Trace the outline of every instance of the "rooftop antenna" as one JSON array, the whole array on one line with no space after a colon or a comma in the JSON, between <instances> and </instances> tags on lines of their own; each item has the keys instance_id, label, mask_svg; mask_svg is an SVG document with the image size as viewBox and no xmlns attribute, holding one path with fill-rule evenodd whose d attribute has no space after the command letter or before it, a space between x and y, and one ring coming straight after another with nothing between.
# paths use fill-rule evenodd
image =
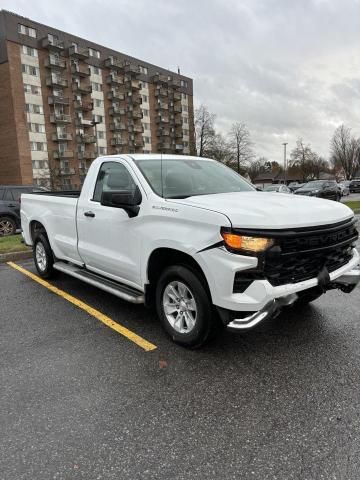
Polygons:
<instances>
[{"instance_id":1,"label":"rooftop antenna","mask_svg":"<svg viewBox=\"0 0 360 480\"><path fill-rule=\"evenodd\" d=\"M180 67L178 65L178 74L180 74Z\"/></svg>"}]
</instances>

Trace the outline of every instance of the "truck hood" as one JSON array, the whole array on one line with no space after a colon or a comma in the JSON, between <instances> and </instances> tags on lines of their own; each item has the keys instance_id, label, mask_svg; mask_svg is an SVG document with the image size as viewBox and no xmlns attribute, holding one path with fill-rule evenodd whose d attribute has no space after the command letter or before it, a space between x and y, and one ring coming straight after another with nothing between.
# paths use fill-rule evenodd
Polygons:
<instances>
[{"instance_id":1,"label":"truck hood","mask_svg":"<svg viewBox=\"0 0 360 480\"><path fill-rule=\"evenodd\" d=\"M170 200L169 201L206 209L222 213L228 217L234 227L251 228L292 228L325 225L342 221L352 217L354 213L348 207L338 202L311 197L297 195L261 192L236 192L229 193L195 196L184 199Z\"/></svg>"}]
</instances>

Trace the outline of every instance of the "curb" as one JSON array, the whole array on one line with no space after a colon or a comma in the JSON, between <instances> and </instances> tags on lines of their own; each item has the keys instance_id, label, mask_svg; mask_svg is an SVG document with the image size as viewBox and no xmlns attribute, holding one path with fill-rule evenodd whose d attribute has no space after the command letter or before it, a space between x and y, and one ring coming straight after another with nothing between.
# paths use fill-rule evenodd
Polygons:
<instances>
[{"instance_id":1,"label":"curb","mask_svg":"<svg viewBox=\"0 0 360 480\"><path fill-rule=\"evenodd\" d=\"M0 263L5 263L9 261L14 261L19 260L32 258L33 255L32 250L28 250L30 251L11 252L11 253L0 254Z\"/></svg>"}]
</instances>

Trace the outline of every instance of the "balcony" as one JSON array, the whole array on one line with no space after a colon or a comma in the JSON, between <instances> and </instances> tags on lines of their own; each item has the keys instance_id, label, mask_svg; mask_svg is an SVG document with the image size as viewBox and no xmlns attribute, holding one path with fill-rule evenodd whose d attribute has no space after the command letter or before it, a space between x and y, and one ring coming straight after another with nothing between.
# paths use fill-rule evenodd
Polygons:
<instances>
[{"instance_id":1,"label":"balcony","mask_svg":"<svg viewBox=\"0 0 360 480\"><path fill-rule=\"evenodd\" d=\"M41 41L41 47L47 49L58 52L60 52L64 50L64 46L63 42L60 42L56 39L46 36Z\"/></svg>"},{"instance_id":2,"label":"balcony","mask_svg":"<svg viewBox=\"0 0 360 480\"><path fill-rule=\"evenodd\" d=\"M92 111L93 109L93 102L88 102L80 100L75 100L74 103L74 109L80 111Z\"/></svg>"},{"instance_id":3,"label":"balcony","mask_svg":"<svg viewBox=\"0 0 360 480\"><path fill-rule=\"evenodd\" d=\"M178 151L179 151L184 149L184 145L180 144L176 144L175 146L175 150Z\"/></svg>"},{"instance_id":4,"label":"balcony","mask_svg":"<svg viewBox=\"0 0 360 480\"><path fill-rule=\"evenodd\" d=\"M136 108L138 109L132 109L128 110L128 115L130 118L137 119L141 119L143 118L143 114L140 108Z\"/></svg>"},{"instance_id":5,"label":"balcony","mask_svg":"<svg viewBox=\"0 0 360 480\"><path fill-rule=\"evenodd\" d=\"M112 146L116 146L127 145L128 142L120 137L115 137L111 138L110 142Z\"/></svg>"},{"instance_id":6,"label":"balcony","mask_svg":"<svg viewBox=\"0 0 360 480\"><path fill-rule=\"evenodd\" d=\"M140 74L138 66L133 64L125 64L124 66L124 70L126 74L133 76L139 75Z\"/></svg>"},{"instance_id":7,"label":"balcony","mask_svg":"<svg viewBox=\"0 0 360 480\"><path fill-rule=\"evenodd\" d=\"M169 117L162 116L158 116L156 119L156 123L169 123Z\"/></svg>"},{"instance_id":8,"label":"balcony","mask_svg":"<svg viewBox=\"0 0 360 480\"><path fill-rule=\"evenodd\" d=\"M90 82L73 82L72 84L72 88L73 92L77 94L84 95L91 94L92 90L92 86L91 86Z\"/></svg>"},{"instance_id":9,"label":"balcony","mask_svg":"<svg viewBox=\"0 0 360 480\"><path fill-rule=\"evenodd\" d=\"M71 69L72 74L81 77L85 77L90 76L91 72L90 71L90 67L86 65L81 65L73 63L72 62Z\"/></svg>"},{"instance_id":10,"label":"balcony","mask_svg":"<svg viewBox=\"0 0 360 480\"><path fill-rule=\"evenodd\" d=\"M178 79L173 78L170 82L170 85L174 88L180 88L181 86L181 81L182 80Z\"/></svg>"},{"instance_id":11,"label":"balcony","mask_svg":"<svg viewBox=\"0 0 360 480\"><path fill-rule=\"evenodd\" d=\"M169 82L168 76L161 74L156 74L158 75L154 75L152 78L153 83L159 83L168 84Z\"/></svg>"},{"instance_id":12,"label":"balcony","mask_svg":"<svg viewBox=\"0 0 360 480\"><path fill-rule=\"evenodd\" d=\"M92 120L90 119L86 119L82 117L77 116L75 119L75 125L78 127L86 128L93 127L94 125Z\"/></svg>"},{"instance_id":13,"label":"balcony","mask_svg":"<svg viewBox=\"0 0 360 480\"><path fill-rule=\"evenodd\" d=\"M107 93L107 98L110 100L116 100L121 101L125 99L125 94L119 90L115 89L111 89L111 91Z\"/></svg>"},{"instance_id":14,"label":"balcony","mask_svg":"<svg viewBox=\"0 0 360 480\"><path fill-rule=\"evenodd\" d=\"M56 132L52 133L52 141L56 142L63 141L71 141L72 139L72 135L71 133L63 132Z\"/></svg>"},{"instance_id":15,"label":"balcony","mask_svg":"<svg viewBox=\"0 0 360 480\"><path fill-rule=\"evenodd\" d=\"M46 78L46 85L50 87L52 86L61 87L65 87L65 89L68 85L68 81L62 77L60 76L55 75L51 75Z\"/></svg>"},{"instance_id":16,"label":"balcony","mask_svg":"<svg viewBox=\"0 0 360 480\"><path fill-rule=\"evenodd\" d=\"M104 60L104 66L108 68L114 69L119 71L123 71L124 69L124 65L123 61L111 56Z\"/></svg>"},{"instance_id":17,"label":"balcony","mask_svg":"<svg viewBox=\"0 0 360 480\"><path fill-rule=\"evenodd\" d=\"M121 131L126 130L126 125L123 123L113 122L115 123L110 123L110 130L113 131Z\"/></svg>"},{"instance_id":18,"label":"balcony","mask_svg":"<svg viewBox=\"0 0 360 480\"><path fill-rule=\"evenodd\" d=\"M157 88L155 91L155 96L158 97L167 97L168 95L168 90L165 88Z\"/></svg>"},{"instance_id":19,"label":"balcony","mask_svg":"<svg viewBox=\"0 0 360 480\"><path fill-rule=\"evenodd\" d=\"M61 69L65 69L66 67L66 61L57 57L50 55L44 60L44 66L48 68Z\"/></svg>"},{"instance_id":20,"label":"balcony","mask_svg":"<svg viewBox=\"0 0 360 480\"><path fill-rule=\"evenodd\" d=\"M173 97L174 101L180 101L182 98L182 96L180 92L173 92Z\"/></svg>"},{"instance_id":21,"label":"balcony","mask_svg":"<svg viewBox=\"0 0 360 480\"><path fill-rule=\"evenodd\" d=\"M140 81L136 80L127 80L125 83L126 88L129 90L136 91L141 89Z\"/></svg>"},{"instance_id":22,"label":"balcony","mask_svg":"<svg viewBox=\"0 0 360 480\"><path fill-rule=\"evenodd\" d=\"M130 101L133 105L141 105L142 103L142 98L140 94L136 92L134 92L126 98Z\"/></svg>"},{"instance_id":23,"label":"balcony","mask_svg":"<svg viewBox=\"0 0 360 480\"><path fill-rule=\"evenodd\" d=\"M116 85L122 85L124 84L124 80L122 76L118 76L113 72L108 75L106 79L107 84Z\"/></svg>"},{"instance_id":24,"label":"balcony","mask_svg":"<svg viewBox=\"0 0 360 480\"><path fill-rule=\"evenodd\" d=\"M182 118L176 118L176 116L173 122L175 125L176 126L182 126Z\"/></svg>"},{"instance_id":25,"label":"balcony","mask_svg":"<svg viewBox=\"0 0 360 480\"><path fill-rule=\"evenodd\" d=\"M68 53L70 57L72 57L80 59L86 59L89 57L89 53L87 48L80 48L75 45L73 45L68 48Z\"/></svg>"},{"instance_id":26,"label":"balcony","mask_svg":"<svg viewBox=\"0 0 360 480\"><path fill-rule=\"evenodd\" d=\"M71 100L67 97L57 96L53 95L55 96L49 96L48 99L48 104L51 105L59 104L60 105L69 105L70 101Z\"/></svg>"},{"instance_id":27,"label":"balcony","mask_svg":"<svg viewBox=\"0 0 360 480\"><path fill-rule=\"evenodd\" d=\"M52 113L54 114L50 114L50 122L53 123L58 123L62 124L67 123L71 123L71 116L66 114L60 113Z\"/></svg>"},{"instance_id":28,"label":"balcony","mask_svg":"<svg viewBox=\"0 0 360 480\"><path fill-rule=\"evenodd\" d=\"M179 105L174 105L172 109L173 109L174 113L182 113L182 108L181 104Z\"/></svg>"},{"instance_id":29,"label":"balcony","mask_svg":"<svg viewBox=\"0 0 360 480\"><path fill-rule=\"evenodd\" d=\"M142 133L143 131L143 126L141 124L137 125L133 124L135 125L128 125L128 130L129 132L133 132Z\"/></svg>"},{"instance_id":30,"label":"balcony","mask_svg":"<svg viewBox=\"0 0 360 480\"><path fill-rule=\"evenodd\" d=\"M157 146L158 150L171 150L171 146L170 142L160 142L162 143L158 143Z\"/></svg>"},{"instance_id":31,"label":"balcony","mask_svg":"<svg viewBox=\"0 0 360 480\"><path fill-rule=\"evenodd\" d=\"M74 168L67 167L65 168L56 169L55 171L55 175L60 176L74 175L75 174L75 170Z\"/></svg>"},{"instance_id":32,"label":"balcony","mask_svg":"<svg viewBox=\"0 0 360 480\"><path fill-rule=\"evenodd\" d=\"M73 158L73 151L71 150L54 150L53 153L53 158L56 159L64 159Z\"/></svg>"},{"instance_id":33,"label":"balcony","mask_svg":"<svg viewBox=\"0 0 360 480\"><path fill-rule=\"evenodd\" d=\"M77 142L80 143L89 144L96 143L96 137L95 135L87 134L83 134L81 135L77 135L76 138Z\"/></svg>"},{"instance_id":34,"label":"balcony","mask_svg":"<svg viewBox=\"0 0 360 480\"><path fill-rule=\"evenodd\" d=\"M168 110L169 108L169 107L168 103L160 101L159 101L156 106L156 110Z\"/></svg>"},{"instance_id":35,"label":"balcony","mask_svg":"<svg viewBox=\"0 0 360 480\"><path fill-rule=\"evenodd\" d=\"M78 152L78 159L81 160L91 160L95 159L97 155L95 151L86 151L82 152Z\"/></svg>"},{"instance_id":36,"label":"balcony","mask_svg":"<svg viewBox=\"0 0 360 480\"><path fill-rule=\"evenodd\" d=\"M126 113L126 109L118 106L114 106L109 108L109 115L114 116L118 116L125 115Z\"/></svg>"},{"instance_id":37,"label":"balcony","mask_svg":"<svg viewBox=\"0 0 360 480\"><path fill-rule=\"evenodd\" d=\"M170 136L170 130L168 129L158 129L157 132L157 136L160 137L166 136Z\"/></svg>"}]
</instances>

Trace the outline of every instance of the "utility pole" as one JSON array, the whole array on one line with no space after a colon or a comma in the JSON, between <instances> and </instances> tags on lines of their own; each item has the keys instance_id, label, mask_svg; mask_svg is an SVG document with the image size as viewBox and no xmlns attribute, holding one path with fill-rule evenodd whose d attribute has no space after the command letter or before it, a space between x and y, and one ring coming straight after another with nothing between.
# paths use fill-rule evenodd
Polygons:
<instances>
[{"instance_id":1,"label":"utility pole","mask_svg":"<svg viewBox=\"0 0 360 480\"><path fill-rule=\"evenodd\" d=\"M287 182L287 166L286 151L286 147L288 143L284 142L282 145L284 146L284 182L285 186Z\"/></svg>"}]
</instances>

